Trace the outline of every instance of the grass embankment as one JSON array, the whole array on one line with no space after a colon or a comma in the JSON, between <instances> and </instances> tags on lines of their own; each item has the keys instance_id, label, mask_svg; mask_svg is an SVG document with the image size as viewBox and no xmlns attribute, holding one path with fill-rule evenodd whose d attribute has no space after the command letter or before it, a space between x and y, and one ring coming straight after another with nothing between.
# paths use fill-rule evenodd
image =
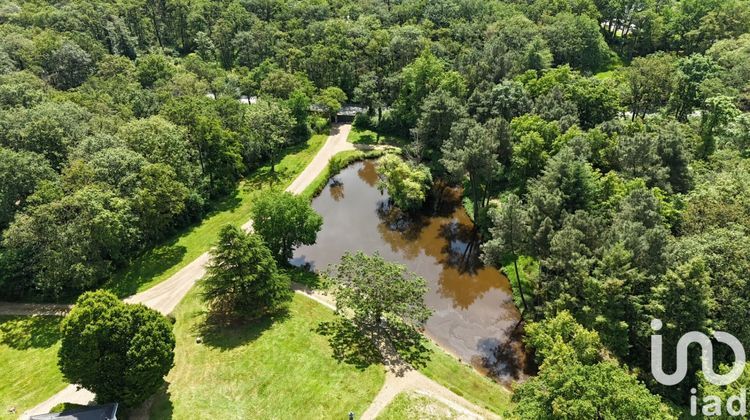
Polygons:
<instances>
[{"instance_id":1,"label":"grass embankment","mask_svg":"<svg viewBox=\"0 0 750 420\"><path fill-rule=\"evenodd\" d=\"M324 188L330 178L342 170L347 166L357 161L379 157L386 153L387 149L380 148L369 150L354 150L337 153L331 160L327 168L320 174L315 179L302 193L301 195L310 199L318 195ZM377 133L370 130L361 130L353 127L348 134L347 141L356 145L383 146L391 146L395 151L404 146L408 142L404 139L393 136L381 136L379 141L377 141Z\"/></svg>"},{"instance_id":2,"label":"grass embankment","mask_svg":"<svg viewBox=\"0 0 750 420\"><path fill-rule=\"evenodd\" d=\"M327 338L317 333L316 328L321 321L330 321L335 317L331 310L306 297L296 294L286 315L242 327L228 327L215 330L206 330L204 324L205 314L198 290L194 288L175 310L177 343L174 368L167 377L169 385L165 393L157 397L151 411L151 419L182 418L346 418L348 412L363 413L384 383L384 371L382 365L373 365L363 370L334 360ZM198 336L202 337L203 343L195 343Z\"/></svg>"},{"instance_id":3,"label":"grass embankment","mask_svg":"<svg viewBox=\"0 0 750 420\"><path fill-rule=\"evenodd\" d=\"M59 325L62 318L51 316L0 316L0 418L18 418L22 413L38 404L64 388L67 384L57 366L57 353L60 343L60 334ZM15 407L16 415L8 412L10 407Z\"/></svg>"},{"instance_id":4,"label":"grass embankment","mask_svg":"<svg viewBox=\"0 0 750 420\"><path fill-rule=\"evenodd\" d=\"M347 138L347 141L353 144L372 145L388 145L398 147L403 147L408 143L408 139L390 135L381 135L379 141L377 137L377 133L371 130L366 130L358 129L353 126Z\"/></svg>"},{"instance_id":5,"label":"grass embankment","mask_svg":"<svg viewBox=\"0 0 750 420\"><path fill-rule=\"evenodd\" d=\"M424 395L413 393L402 392L396 396L392 402L378 415L377 420L426 419L433 420L442 419L452 419L459 418L458 412L442 402Z\"/></svg>"},{"instance_id":6,"label":"grass embankment","mask_svg":"<svg viewBox=\"0 0 750 420\"><path fill-rule=\"evenodd\" d=\"M449 389L456 394L477 405L502 416L507 415L512 408L511 393L505 388L488 378L478 373L471 367L461 362L441 349L430 340L427 347L432 351L429 362L419 369L425 375Z\"/></svg>"},{"instance_id":7,"label":"grass embankment","mask_svg":"<svg viewBox=\"0 0 750 420\"><path fill-rule=\"evenodd\" d=\"M386 152L382 150L369 150L367 151L353 150L338 153L332 157L326 169L319 174L306 188L301 194L301 196L311 199L319 194L325 187L329 179L354 162L366 159L375 158L383 155Z\"/></svg>"},{"instance_id":8,"label":"grass embankment","mask_svg":"<svg viewBox=\"0 0 750 420\"><path fill-rule=\"evenodd\" d=\"M327 139L327 135L314 135L305 143L287 149L285 157L276 165L274 177L270 174L270 166L262 167L249 178L240 183L234 194L217 204L214 210L203 218L201 222L185 229L163 244L148 251L134 260L129 267L116 274L104 287L122 298L148 289L165 280L205 252L217 241L220 229L227 224L239 226L248 221L250 209L256 197L273 189L285 189L306 167Z\"/></svg>"}]
</instances>

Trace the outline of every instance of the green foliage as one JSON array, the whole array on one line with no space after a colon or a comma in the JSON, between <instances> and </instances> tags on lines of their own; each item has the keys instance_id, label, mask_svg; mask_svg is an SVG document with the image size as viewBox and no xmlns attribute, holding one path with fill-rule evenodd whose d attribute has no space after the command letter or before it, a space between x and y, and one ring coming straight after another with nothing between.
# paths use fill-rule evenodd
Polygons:
<instances>
[{"instance_id":1,"label":"green foliage","mask_svg":"<svg viewBox=\"0 0 750 420\"><path fill-rule=\"evenodd\" d=\"M309 245L315 243L317 234L322 225L322 217L316 213L307 200L303 197L293 195L287 192L274 192L258 198L251 211L251 217L254 223L254 231L262 237L273 255L279 263L286 263L292 256L294 248L303 245Z\"/></svg>"},{"instance_id":2,"label":"green foliage","mask_svg":"<svg viewBox=\"0 0 750 420\"><path fill-rule=\"evenodd\" d=\"M270 157L272 171L274 171L279 152L283 146L289 143L292 129L295 123L289 110L280 103L275 101L268 101L264 100L247 109L244 117L247 133L247 138L244 148L245 159L247 163L252 162L252 156L265 155Z\"/></svg>"},{"instance_id":3,"label":"green foliage","mask_svg":"<svg viewBox=\"0 0 750 420\"><path fill-rule=\"evenodd\" d=\"M702 84L707 80L714 76L717 70L716 64L709 58L699 54L695 54L690 56L679 59L677 63L676 83L674 92L670 100L670 108L678 120L685 121L695 108L700 105L704 98L700 90Z\"/></svg>"},{"instance_id":4,"label":"green foliage","mask_svg":"<svg viewBox=\"0 0 750 420\"><path fill-rule=\"evenodd\" d=\"M71 42L65 42L44 61L43 66L52 84L56 87L62 90L70 89L81 85L87 78L93 70L93 63L89 54L76 44Z\"/></svg>"},{"instance_id":5,"label":"green foliage","mask_svg":"<svg viewBox=\"0 0 750 420\"><path fill-rule=\"evenodd\" d=\"M0 187L0 229L6 228L12 220L16 212L23 209L26 204L26 199L33 193L40 182L55 179L55 173L43 157L34 153L21 151L17 152L0 147L0 177L3 181Z\"/></svg>"},{"instance_id":6,"label":"green foliage","mask_svg":"<svg viewBox=\"0 0 750 420\"><path fill-rule=\"evenodd\" d=\"M395 205L406 211L411 211L420 209L424 203L432 183L432 177L429 169L422 165L417 165L403 160L395 154L387 154L378 160L378 172L382 177L379 183L379 188L387 190Z\"/></svg>"},{"instance_id":7,"label":"green foliage","mask_svg":"<svg viewBox=\"0 0 750 420\"><path fill-rule=\"evenodd\" d=\"M211 313L219 317L246 317L255 318L279 311L292 299L289 277L278 270L275 259L259 235L246 233L228 224L220 232L218 245L211 251L212 259L207 269L208 273L202 282L203 296L207 302Z\"/></svg>"},{"instance_id":8,"label":"green foliage","mask_svg":"<svg viewBox=\"0 0 750 420\"><path fill-rule=\"evenodd\" d=\"M432 92L441 89L453 97L464 97L466 90L466 83L460 74L446 69L446 64L441 60L428 51L424 51L415 61L403 68L399 76L399 91L395 106L400 119L406 127L410 127L417 121L419 114L419 109L424 99Z\"/></svg>"},{"instance_id":9,"label":"green foliage","mask_svg":"<svg viewBox=\"0 0 750 420\"><path fill-rule=\"evenodd\" d=\"M24 71L0 75L0 109L7 108L12 108L18 106L28 108L42 101L45 94L45 85L43 81L29 72Z\"/></svg>"},{"instance_id":10,"label":"green foliage","mask_svg":"<svg viewBox=\"0 0 750 420\"><path fill-rule=\"evenodd\" d=\"M136 61L136 66L135 77L142 86L146 88L152 87L157 84L165 82L173 76L175 71L173 65L166 56L159 54L149 54L139 57Z\"/></svg>"},{"instance_id":11,"label":"green foliage","mask_svg":"<svg viewBox=\"0 0 750 420\"><path fill-rule=\"evenodd\" d=\"M320 93L315 99L315 103L330 120L333 120L345 101L347 100L347 94L337 87L328 87L320 92Z\"/></svg>"},{"instance_id":12,"label":"green foliage","mask_svg":"<svg viewBox=\"0 0 750 420\"><path fill-rule=\"evenodd\" d=\"M62 323L62 342L59 352L59 366L68 382L79 384L95 393L100 402L119 402L128 407L136 407L163 386L165 376L173 366L175 339L170 322L163 315L142 305L132 305L123 303L113 294L103 291L83 293Z\"/></svg>"},{"instance_id":13,"label":"green foliage","mask_svg":"<svg viewBox=\"0 0 750 420\"><path fill-rule=\"evenodd\" d=\"M516 256L539 265L533 281L516 278L515 292L533 303L524 317L538 321L567 309L581 325L596 331L613 356L645 373L648 351L647 317L674 315L668 335L684 328L721 328L745 337L744 236L749 225L746 200L750 61L750 5L738 0L625 1L613 0L538 0L523 2L403 2L230 0L219 5L202 2L68 2L61 6L42 2L7 3L0 8L0 173L5 181L0 190L0 290L7 297L65 297L96 286L116 272L112 285L123 296L157 283L209 248L226 222L243 222L255 197L285 185L308 161L322 137L302 146L311 131L327 134L330 119L349 97L369 109L358 121L377 131L367 143L380 143L380 132L413 138L403 154L450 185L463 186L475 220L492 220L492 229L480 229L488 262L517 273ZM574 370L564 373L618 378L620 374L601 366L597 372ZM334 167L369 154L352 150L331 163ZM407 197L421 199L424 186L405 182ZM654 388L674 401L685 397L683 391ZM240 95L260 96L260 102L249 106L236 101ZM496 197L504 197L490 219L485 216ZM304 151L280 159L287 145ZM727 363L729 355L717 350L717 363ZM327 171L308 190L325 185ZM215 208L205 223L188 227ZM184 232L171 243L161 243L175 232ZM244 177L247 190L237 191L237 181ZM590 413L577 405L565 413ZM630 118L617 118L626 109Z\"/></svg>"},{"instance_id":14,"label":"green foliage","mask_svg":"<svg viewBox=\"0 0 750 420\"><path fill-rule=\"evenodd\" d=\"M89 129L87 121L92 117L86 110L70 102L57 103L49 102L44 102L29 109L15 109L6 113L8 126L0 136L0 144L13 149L30 151L44 155L54 169L60 170L65 163L71 149L87 134Z\"/></svg>"},{"instance_id":15,"label":"green foliage","mask_svg":"<svg viewBox=\"0 0 750 420\"><path fill-rule=\"evenodd\" d=\"M87 186L69 195L24 211L4 233L3 244L15 257L14 276L19 276L19 281L32 287L44 295L54 297L65 291L81 291L98 285L111 274L114 267L123 263L136 237L135 218L127 202L112 191L95 186Z\"/></svg>"},{"instance_id":16,"label":"green foliage","mask_svg":"<svg viewBox=\"0 0 750 420\"><path fill-rule=\"evenodd\" d=\"M593 365L585 365L574 363L566 363L562 360L558 363L542 367L538 375L515 389L514 401L518 404L515 413L522 418L550 419L555 418L594 418L598 416L609 418L675 419L657 397L650 393L647 388L632 375L622 368L611 362L603 362ZM560 349L557 356L562 359L573 355L572 350L562 354Z\"/></svg>"},{"instance_id":17,"label":"green foliage","mask_svg":"<svg viewBox=\"0 0 750 420\"><path fill-rule=\"evenodd\" d=\"M622 68L622 72L627 83L624 101L629 107L632 118L641 117L645 118L647 114L655 112L662 107L666 106L674 88L676 64L674 56L664 53L656 53L645 57L636 57L629 66Z\"/></svg>"},{"instance_id":18,"label":"green foliage","mask_svg":"<svg viewBox=\"0 0 750 420\"><path fill-rule=\"evenodd\" d=\"M560 13L548 19L543 27L543 33L557 64L567 64L585 71L597 71L609 64L609 49L600 32L598 22L590 17L568 13Z\"/></svg>"},{"instance_id":19,"label":"green foliage","mask_svg":"<svg viewBox=\"0 0 750 420\"><path fill-rule=\"evenodd\" d=\"M408 272L404 266L386 261L377 254L370 256L361 252L343 254L341 262L327 269L326 278L336 299L336 313L351 320L358 329L372 340L386 340L407 360L416 363L421 363L425 351L422 341L424 339L419 332L432 312L424 303L424 296L428 292L425 280L413 273Z\"/></svg>"},{"instance_id":20,"label":"green foliage","mask_svg":"<svg viewBox=\"0 0 750 420\"><path fill-rule=\"evenodd\" d=\"M492 189L492 185L497 176L500 169L500 164L498 160L499 140L490 130L470 119L463 119L453 126L450 137L442 149L443 157L440 161L450 175L460 180L468 178L469 193L473 203L474 220L479 220L479 215L481 211L488 203Z\"/></svg>"},{"instance_id":21,"label":"green foliage","mask_svg":"<svg viewBox=\"0 0 750 420\"><path fill-rule=\"evenodd\" d=\"M627 370L608 360L602 361L600 356L601 344L596 333L582 327L566 312L562 312L554 318L527 326L527 343L536 350L541 363L538 376L516 386L513 399L517 404L515 413L522 418L590 418L600 416L607 418L674 418L658 398L654 395Z\"/></svg>"},{"instance_id":22,"label":"green foliage","mask_svg":"<svg viewBox=\"0 0 750 420\"><path fill-rule=\"evenodd\" d=\"M451 125L462 118L467 117L466 109L459 99L454 97L442 90L438 90L429 94L424 100L421 107L420 114L412 135L428 156L438 152L450 135Z\"/></svg>"}]
</instances>

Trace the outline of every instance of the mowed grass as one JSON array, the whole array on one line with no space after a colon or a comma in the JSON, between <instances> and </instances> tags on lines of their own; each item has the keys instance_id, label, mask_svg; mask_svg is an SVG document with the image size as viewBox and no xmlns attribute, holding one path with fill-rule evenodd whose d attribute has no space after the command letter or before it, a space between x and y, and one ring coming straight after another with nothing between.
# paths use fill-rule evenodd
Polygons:
<instances>
[{"instance_id":1,"label":"mowed grass","mask_svg":"<svg viewBox=\"0 0 750 420\"><path fill-rule=\"evenodd\" d=\"M409 143L408 139L390 135L381 135L379 141L377 138L377 133L371 130L362 130L353 126L347 138L347 141L353 144L374 145L389 145L397 147L402 147Z\"/></svg>"},{"instance_id":2,"label":"mowed grass","mask_svg":"<svg viewBox=\"0 0 750 420\"><path fill-rule=\"evenodd\" d=\"M327 418L346 419L348 412L363 413L384 383L383 365L373 365L363 370L334 360L327 338L317 334L316 329L320 321L331 321L334 316L331 310L306 297L296 294L286 315L244 326L228 327L206 331L204 326L205 314L198 287L194 288L177 308L174 314L176 319L175 332L177 339L175 366L166 379L169 384L165 392L156 398L151 411L151 419L186 418L302 418L306 419ZM203 343L195 342L200 335Z\"/></svg>"},{"instance_id":3,"label":"mowed grass","mask_svg":"<svg viewBox=\"0 0 750 420\"><path fill-rule=\"evenodd\" d=\"M427 347L432 350L430 359L425 366L418 369L425 375L449 389L456 394L477 405L502 416L508 415L513 407L511 399L512 395L508 390L490 379L477 373L472 367L462 363L441 349L430 340Z\"/></svg>"},{"instance_id":4,"label":"mowed grass","mask_svg":"<svg viewBox=\"0 0 750 420\"><path fill-rule=\"evenodd\" d=\"M302 171L309 163L325 142L327 135L314 135L306 143L292 147L285 151L286 155L275 167L275 174L271 174L269 166L262 167L251 177L240 183L235 193L216 205L214 210L203 218L200 223L187 228L165 243L148 251L137 258L125 269L117 273L103 288L110 290L119 296L124 297L146 290L167 279L209 249L218 238L218 233L224 225L229 224L240 226L249 220L249 212L256 196L273 189L285 189Z\"/></svg>"},{"instance_id":5,"label":"mowed grass","mask_svg":"<svg viewBox=\"0 0 750 420\"><path fill-rule=\"evenodd\" d=\"M395 397L391 402L377 417L378 420L428 419L432 420L443 419L452 419L459 418L458 412L442 402L424 395L413 393L402 392Z\"/></svg>"},{"instance_id":6,"label":"mowed grass","mask_svg":"<svg viewBox=\"0 0 750 420\"><path fill-rule=\"evenodd\" d=\"M59 324L63 318L50 316L0 316L0 418L16 419L25 411L35 406L64 388L67 384L57 366L57 354L60 344L60 335ZM15 416L7 411L14 406L16 410Z\"/></svg>"}]
</instances>

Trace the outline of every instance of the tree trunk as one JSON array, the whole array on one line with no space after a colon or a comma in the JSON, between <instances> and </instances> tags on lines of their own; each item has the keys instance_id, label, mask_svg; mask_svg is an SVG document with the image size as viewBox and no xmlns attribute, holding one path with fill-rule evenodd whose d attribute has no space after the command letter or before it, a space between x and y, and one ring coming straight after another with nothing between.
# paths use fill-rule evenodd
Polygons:
<instances>
[{"instance_id":1,"label":"tree trunk","mask_svg":"<svg viewBox=\"0 0 750 420\"><path fill-rule=\"evenodd\" d=\"M524 295L522 285L520 279L519 271L517 263L518 257L514 255L514 266L517 283L517 284L522 301L525 313L528 308L527 303Z\"/></svg>"}]
</instances>

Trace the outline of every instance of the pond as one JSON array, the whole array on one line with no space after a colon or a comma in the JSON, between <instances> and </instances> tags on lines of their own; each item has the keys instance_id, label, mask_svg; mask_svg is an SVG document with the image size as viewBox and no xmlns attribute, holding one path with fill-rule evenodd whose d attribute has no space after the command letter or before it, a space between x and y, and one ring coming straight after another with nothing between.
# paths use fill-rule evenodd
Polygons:
<instances>
[{"instance_id":1,"label":"pond","mask_svg":"<svg viewBox=\"0 0 750 420\"><path fill-rule=\"evenodd\" d=\"M482 266L478 258L478 248L472 230L473 224L459 203L458 194L446 194L449 198L434 215L406 218L389 205L388 194L377 189L378 176L375 162L370 160L352 164L330 180L325 188L312 203L314 209L325 219L315 245L301 247L296 250L292 263L299 266L307 264L314 270L323 270L330 264L337 263L346 251L360 251L370 254L377 252L386 260L401 263L427 280L429 290L425 299L433 314L426 324L426 334L446 350L483 372L503 382L510 382L523 376L525 361L518 328L519 312L514 304L508 279L494 268Z\"/></svg>"}]
</instances>

